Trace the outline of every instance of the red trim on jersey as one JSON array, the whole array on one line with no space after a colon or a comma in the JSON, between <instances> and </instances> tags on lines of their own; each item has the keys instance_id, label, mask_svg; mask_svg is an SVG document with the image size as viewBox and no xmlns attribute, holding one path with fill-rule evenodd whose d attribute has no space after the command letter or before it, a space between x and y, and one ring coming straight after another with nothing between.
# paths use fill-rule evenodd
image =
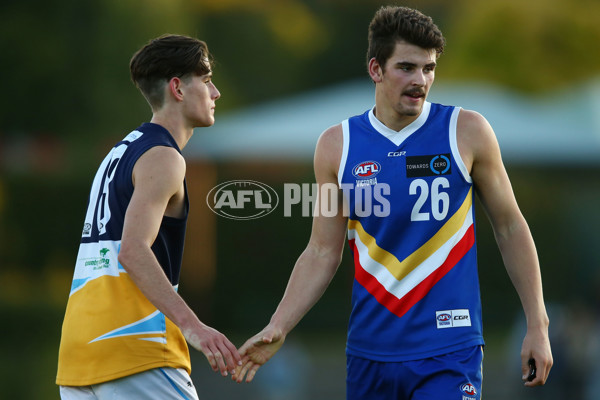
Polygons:
<instances>
[{"instance_id":1,"label":"red trim on jersey","mask_svg":"<svg viewBox=\"0 0 600 400\"><path fill-rule=\"evenodd\" d=\"M372 275L365 270L360 264L360 259L357 248L353 239L348 241L354 256L355 268L355 279L370 293L375 297L377 301L400 318L407 312L430 291L432 287L444 277L464 256L473 246L475 242L474 227L472 224L458 243L451 250L443 264L434 271L415 287L400 299L391 293Z\"/></svg>"}]
</instances>

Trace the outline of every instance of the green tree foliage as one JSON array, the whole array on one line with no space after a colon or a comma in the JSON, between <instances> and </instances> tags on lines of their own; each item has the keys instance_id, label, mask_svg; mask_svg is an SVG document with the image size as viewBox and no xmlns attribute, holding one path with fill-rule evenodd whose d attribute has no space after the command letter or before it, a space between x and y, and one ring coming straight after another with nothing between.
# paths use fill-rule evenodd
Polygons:
<instances>
[{"instance_id":1,"label":"green tree foliage","mask_svg":"<svg viewBox=\"0 0 600 400\"><path fill-rule=\"evenodd\" d=\"M581 82L596 76L600 73L600 57L597 50L597 44L600 40L600 25L597 20L600 15L600 2L593 0L531 0L526 2L518 0L489 0L485 2L463 1L448 16L446 35L448 39L447 58L442 61L443 75L456 80L473 80L490 81L525 92L546 92Z\"/></svg>"},{"instance_id":2,"label":"green tree foliage","mask_svg":"<svg viewBox=\"0 0 600 400\"><path fill-rule=\"evenodd\" d=\"M117 129L120 136L124 125L130 127L133 122L149 115L147 106L129 80L128 62L133 52L151 38L177 27L179 32L192 33L191 15L187 14L183 1L157 0L142 2L112 0L92 1L60 0L53 1L27 0L23 1L4 1L0 7L0 50L5 94L0 112L2 134L9 136L49 134L74 140L78 138L88 142Z\"/></svg>"},{"instance_id":3,"label":"green tree foliage","mask_svg":"<svg viewBox=\"0 0 600 400\"><path fill-rule=\"evenodd\" d=\"M148 107L129 80L128 62L133 52L149 39L167 32L190 34L206 39L218 62L214 77L223 95L219 103L219 111L359 77L366 77L364 59L368 21L381 3L374 1L318 0L104 0L92 1L58 0L6 0L0 6L0 51L5 89L0 115L3 136L50 134L76 141L81 137L88 143L104 136L116 137L150 115ZM447 51L441 61L438 79L485 80L525 91L542 91L576 82L598 74L600 62L594 46L600 39L600 25L596 20L600 12L600 3L595 0L492 0L488 1L462 0L450 3L438 0L408 2L433 16L448 38Z\"/></svg>"}]
</instances>

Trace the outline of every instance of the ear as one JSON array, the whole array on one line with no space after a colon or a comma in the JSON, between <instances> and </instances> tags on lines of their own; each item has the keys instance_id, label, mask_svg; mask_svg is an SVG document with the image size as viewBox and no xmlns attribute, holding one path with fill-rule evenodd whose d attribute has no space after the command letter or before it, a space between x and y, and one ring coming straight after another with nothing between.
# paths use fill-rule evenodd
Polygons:
<instances>
[{"instance_id":1,"label":"ear","mask_svg":"<svg viewBox=\"0 0 600 400\"><path fill-rule=\"evenodd\" d=\"M183 101L183 96L182 83L181 79L177 77L173 77L169 82L168 92L173 96L176 101Z\"/></svg>"},{"instance_id":2,"label":"ear","mask_svg":"<svg viewBox=\"0 0 600 400\"><path fill-rule=\"evenodd\" d=\"M369 74L374 82L379 84L382 80L383 76L383 69L382 67L375 58L371 58L369 61L368 66L368 70Z\"/></svg>"}]
</instances>

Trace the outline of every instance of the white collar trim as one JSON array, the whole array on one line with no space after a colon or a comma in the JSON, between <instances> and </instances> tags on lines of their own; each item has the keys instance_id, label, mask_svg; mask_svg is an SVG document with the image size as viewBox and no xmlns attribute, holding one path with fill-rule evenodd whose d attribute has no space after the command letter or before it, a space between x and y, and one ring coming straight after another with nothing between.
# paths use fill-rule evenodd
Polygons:
<instances>
[{"instance_id":1,"label":"white collar trim","mask_svg":"<svg viewBox=\"0 0 600 400\"><path fill-rule=\"evenodd\" d=\"M374 129L398 146L412 134L424 125L428 118L430 112L431 106L430 102L425 101L421 112L417 119L399 131L396 131L386 126L375 116L374 112L375 106L370 110L368 115L370 123Z\"/></svg>"}]
</instances>

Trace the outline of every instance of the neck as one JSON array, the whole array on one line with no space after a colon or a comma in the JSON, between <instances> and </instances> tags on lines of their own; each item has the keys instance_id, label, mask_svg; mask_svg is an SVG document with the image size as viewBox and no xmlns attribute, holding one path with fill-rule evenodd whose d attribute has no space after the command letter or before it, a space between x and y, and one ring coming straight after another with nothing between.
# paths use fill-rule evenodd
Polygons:
<instances>
[{"instance_id":1,"label":"neck","mask_svg":"<svg viewBox=\"0 0 600 400\"><path fill-rule=\"evenodd\" d=\"M375 108L374 113L378 120L382 122L387 127L395 131L399 131L401 130L416 120L422 112L422 108L417 112L410 111L405 113L403 110L397 110L394 106L381 99L386 97L385 96L376 92L375 97Z\"/></svg>"},{"instance_id":2,"label":"neck","mask_svg":"<svg viewBox=\"0 0 600 400\"><path fill-rule=\"evenodd\" d=\"M398 113L393 110L386 110L376 105L374 110L374 114L378 120L382 122L386 126L392 130L399 132L417 119L419 115L413 116L402 115Z\"/></svg>"},{"instance_id":3,"label":"neck","mask_svg":"<svg viewBox=\"0 0 600 400\"><path fill-rule=\"evenodd\" d=\"M165 128L169 132L176 142L180 150L184 148L193 134L193 127L188 127L180 120L176 118L171 116L167 113L162 112L158 112L153 114L153 116L150 122L160 125Z\"/></svg>"}]
</instances>

